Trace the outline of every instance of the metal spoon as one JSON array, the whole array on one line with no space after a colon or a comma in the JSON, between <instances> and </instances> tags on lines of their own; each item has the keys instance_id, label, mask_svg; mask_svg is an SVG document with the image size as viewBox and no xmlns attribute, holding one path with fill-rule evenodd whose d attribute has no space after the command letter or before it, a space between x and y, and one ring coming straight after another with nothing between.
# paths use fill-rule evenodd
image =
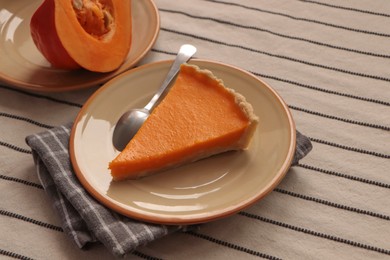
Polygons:
<instances>
[{"instance_id":1,"label":"metal spoon","mask_svg":"<svg viewBox=\"0 0 390 260\"><path fill-rule=\"evenodd\" d=\"M186 62L195 54L196 50L194 46L187 44L182 45L164 81L160 87L157 92L149 102L144 108L136 109L132 109L126 112L121 116L116 125L113 134L113 145L117 150L122 151L128 143L138 131L141 126L148 117L153 109L159 104L169 90L171 85L178 73L180 69L180 65Z\"/></svg>"}]
</instances>

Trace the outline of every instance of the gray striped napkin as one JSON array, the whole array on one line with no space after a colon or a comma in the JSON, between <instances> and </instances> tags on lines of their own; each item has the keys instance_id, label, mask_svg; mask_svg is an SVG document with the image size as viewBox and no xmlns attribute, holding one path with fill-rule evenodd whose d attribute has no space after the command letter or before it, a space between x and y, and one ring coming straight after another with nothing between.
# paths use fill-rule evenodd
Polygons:
<instances>
[{"instance_id":1,"label":"gray striped napkin","mask_svg":"<svg viewBox=\"0 0 390 260\"><path fill-rule=\"evenodd\" d=\"M145 223L128 218L118 214L106 208L89 195L81 185L73 172L69 156L68 148L71 124L70 124L48 130L42 133L31 135L26 138L26 142L32 149L34 161L36 165L38 176L46 192L52 200L54 208L58 213L61 219L63 230L69 235L79 248L83 248L86 244L101 241L113 255L122 257L136 249L139 245L144 245L158 238L179 230L184 231L187 227L179 226L168 226ZM296 164L312 149L311 141L303 135L297 132L297 147L292 166Z\"/></svg>"}]
</instances>

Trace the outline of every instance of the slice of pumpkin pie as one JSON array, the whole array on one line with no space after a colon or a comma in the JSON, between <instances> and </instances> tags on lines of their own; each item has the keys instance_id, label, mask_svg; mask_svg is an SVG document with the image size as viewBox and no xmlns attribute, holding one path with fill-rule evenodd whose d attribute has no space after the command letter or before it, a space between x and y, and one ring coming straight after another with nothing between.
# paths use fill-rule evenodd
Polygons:
<instances>
[{"instance_id":1,"label":"slice of pumpkin pie","mask_svg":"<svg viewBox=\"0 0 390 260\"><path fill-rule=\"evenodd\" d=\"M258 119L251 106L242 95L229 88L225 87L221 79L217 79L209 70L201 70L198 66L183 64L174 84L162 102L156 107L137 133L124 149L109 165L113 179L117 181L127 179L135 179L224 152L232 150L239 150L247 148L258 124Z\"/></svg>"}]
</instances>

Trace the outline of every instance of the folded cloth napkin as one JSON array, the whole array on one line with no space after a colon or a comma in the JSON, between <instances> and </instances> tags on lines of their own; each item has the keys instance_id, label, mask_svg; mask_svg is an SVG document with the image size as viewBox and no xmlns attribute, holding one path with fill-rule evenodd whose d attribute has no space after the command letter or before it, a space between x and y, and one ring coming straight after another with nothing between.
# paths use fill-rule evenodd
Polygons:
<instances>
[{"instance_id":1,"label":"folded cloth napkin","mask_svg":"<svg viewBox=\"0 0 390 260\"><path fill-rule=\"evenodd\" d=\"M73 171L69 155L68 147L70 134L72 124L68 124L63 126L58 127L36 134L26 137L26 142L31 148L39 179L48 195L52 199L53 206L58 213L61 219L63 229L72 239L76 243L78 247L83 248L87 243L99 241L104 244L111 253L116 256L124 256L134 250L138 247L170 233L180 230L186 230L186 227L180 226L168 226L145 223L122 216L105 207L89 195L79 182ZM297 147L292 165L297 164L312 148L310 140L305 136L297 132Z\"/></svg>"}]
</instances>

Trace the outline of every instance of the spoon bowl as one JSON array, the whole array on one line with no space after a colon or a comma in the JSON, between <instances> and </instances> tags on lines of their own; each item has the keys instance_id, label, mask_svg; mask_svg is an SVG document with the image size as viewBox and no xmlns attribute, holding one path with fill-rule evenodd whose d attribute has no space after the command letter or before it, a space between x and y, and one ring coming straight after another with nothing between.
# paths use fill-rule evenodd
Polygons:
<instances>
[{"instance_id":1,"label":"spoon bowl","mask_svg":"<svg viewBox=\"0 0 390 260\"><path fill-rule=\"evenodd\" d=\"M148 110L142 108L140 109L132 109L124 113L121 117L117 124L121 127L115 127L114 132L113 139L113 143L116 149L120 151L124 149L127 143L124 141L124 137L131 139L137 132L147 118L149 117L150 113Z\"/></svg>"},{"instance_id":2,"label":"spoon bowl","mask_svg":"<svg viewBox=\"0 0 390 260\"><path fill-rule=\"evenodd\" d=\"M164 81L154 96L144 108L138 108L129 110L122 115L117 122L114 129L112 141L114 146L117 150L122 151L138 131L144 122L149 116L152 111L161 101L165 96L169 90L180 69L181 64L186 62L196 53L196 49L193 45L186 44L181 46L181 47Z\"/></svg>"}]
</instances>

